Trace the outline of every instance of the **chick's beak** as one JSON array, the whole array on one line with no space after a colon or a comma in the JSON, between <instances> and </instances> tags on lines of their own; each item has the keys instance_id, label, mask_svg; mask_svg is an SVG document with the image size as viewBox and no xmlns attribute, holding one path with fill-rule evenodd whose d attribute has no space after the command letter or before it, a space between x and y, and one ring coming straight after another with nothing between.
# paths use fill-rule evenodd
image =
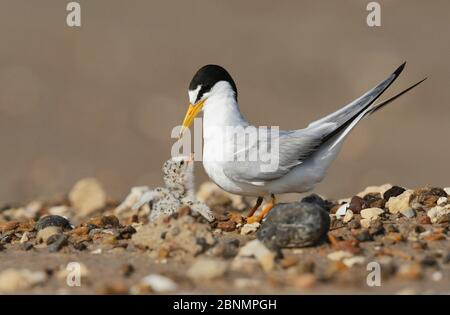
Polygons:
<instances>
[{"instance_id":1,"label":"chick's beak","mask_svg":"<svg viewBox=\"0 0 450 315\"><path fill-rule=\"evenodd\" d=\"M195 104L189 104L189 106L182 124L182 128L180 132L179 138L181 138L185 131L185 130L189 128L193 121L195 117L196 117L203 107L204 103L206 99L202 100L201 100Z\"/></svg>"}]
</instances>

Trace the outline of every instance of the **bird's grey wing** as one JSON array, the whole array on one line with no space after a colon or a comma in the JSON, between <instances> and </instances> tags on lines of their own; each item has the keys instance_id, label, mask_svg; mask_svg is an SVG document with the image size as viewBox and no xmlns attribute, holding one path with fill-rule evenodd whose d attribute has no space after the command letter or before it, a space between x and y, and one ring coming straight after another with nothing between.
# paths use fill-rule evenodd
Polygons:
<instances>
[{"instance_id":1,"label":"bird's grey wing","mask_svg":"<svg viewBox=\"0 0 450 315\"><path fill-rule=\"evenodd\" d=\"M246 143L244 149L240 150L239 154L235 154L235 160L223 163L222 168L225 175L232 180L258 185L265 181L277 179L286 174L294 167L298 165L313 152L324 137L336 127L333 123L321 124L316 128L288 131L280 131L276 136L262 137L252 143ZM250 157L257 157L255 160Z\"/></svg>"},{"instance_id":2,"label":"bird's grey wing","mask_svg":"<svg viewBox=\"0 0 450 315\"><path fill-rule=\"evenodd\" d=\"M398 77L403 70L406 63L403 63L386 79L357 99L339 110L321 119L309 124L307 128L299 130L280 132L279 141L279 158L277 167L267 170L261 170L265 164L260 161L243 161L241 162L231 161L224 163L223 168L224 174L228 177L234 180L255 184L262 184L264 181L277 179L286 174L294 167L300 164L314 153L323 145L331 139L336 143L340 142L357 123L365 116L366 112L370 111L370 107L374 102ZM245 148L245 153L251 153L258 149L259 140Z\"/></svg>"}]
</instances>

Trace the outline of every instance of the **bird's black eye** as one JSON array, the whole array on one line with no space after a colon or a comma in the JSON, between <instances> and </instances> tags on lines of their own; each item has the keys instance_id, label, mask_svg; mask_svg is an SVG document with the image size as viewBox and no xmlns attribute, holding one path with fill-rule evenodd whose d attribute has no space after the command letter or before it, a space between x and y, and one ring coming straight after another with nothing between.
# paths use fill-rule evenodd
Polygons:
<instances>
[{"instance_id":1,"label":"bird's black eye","mask_svg":"<svg viewBox=\"0 0 450 315\"><path fill-rule=\"evenodd\" d=\"M180 164L181 166L184 165L184 161L181 161Z\"/></svg>"}]
</instances>

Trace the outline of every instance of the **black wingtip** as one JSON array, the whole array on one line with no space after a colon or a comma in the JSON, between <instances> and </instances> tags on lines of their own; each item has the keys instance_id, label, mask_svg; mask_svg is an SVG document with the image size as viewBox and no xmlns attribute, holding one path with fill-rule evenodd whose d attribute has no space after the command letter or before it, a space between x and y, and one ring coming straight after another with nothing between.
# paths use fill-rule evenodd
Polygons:
<instances>
[{"instance_id":1,"label":"black wingtip","mask_svg":"<svg viewBox=\"0 0 450 315\"><path fill-rule=\"evenodd\" d=\"M398 77L403 70L404 70L406 63L406 61L404 62L395 70L393 74L397 77L397 75Z\"/></svg>"}]
</instances>

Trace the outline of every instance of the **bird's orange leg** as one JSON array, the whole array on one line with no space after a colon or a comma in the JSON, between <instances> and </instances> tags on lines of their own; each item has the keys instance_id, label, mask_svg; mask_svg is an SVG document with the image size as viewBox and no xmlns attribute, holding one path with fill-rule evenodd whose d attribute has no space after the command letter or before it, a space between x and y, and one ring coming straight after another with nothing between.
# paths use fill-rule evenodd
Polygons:
<instances>
[{"instance_id":1,"label":"bird's orange leg","mask_svg":"<svg viewBox=\"0 0 450 315\"><path fill-rule=\"evenodd\" d=\"M272 193L271 197L271 201L267 204L266 204L262 210L261 214L260 214L257 216L254 215L248 218L247 219L247 223L261 222L267 215L269 212L274 206L276 202L275 196Z\"/></svg>"},{"instance_id":2,"label":"bird's orange leg","mask_svg":"<svg viewBox=\"0 0 450 315\"><path fill-rule=\"evenodd\" d=\"M263 201L263 198L262 197L258 197L256 203L250 210L247 216L247 218L248 218L254 215L254 214L261 205Z\"/></svg>"}]
</instances>

